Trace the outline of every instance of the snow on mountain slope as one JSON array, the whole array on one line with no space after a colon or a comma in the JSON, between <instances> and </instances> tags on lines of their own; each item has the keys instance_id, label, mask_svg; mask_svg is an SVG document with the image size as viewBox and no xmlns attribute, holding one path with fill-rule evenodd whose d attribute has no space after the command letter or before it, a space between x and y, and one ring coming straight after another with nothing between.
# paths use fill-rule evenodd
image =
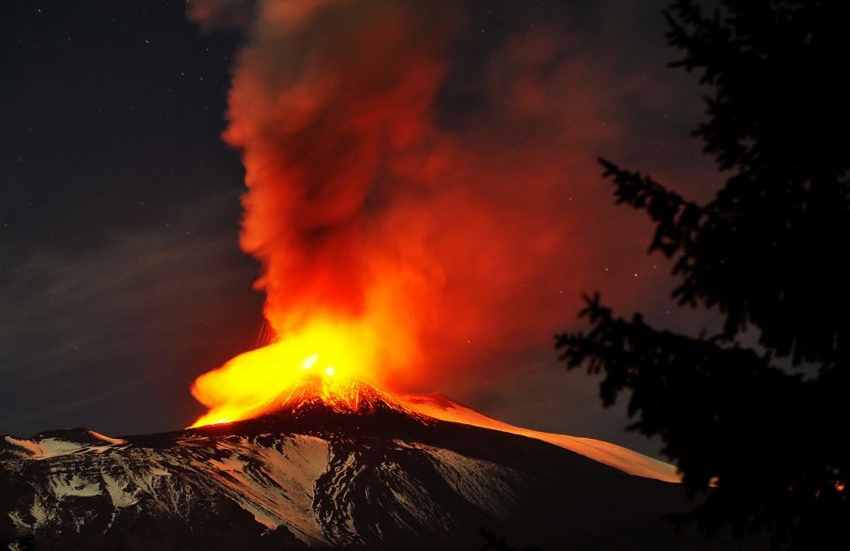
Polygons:
<instances>
[{"instance_id":1,"label":"snow on mountain slope","mask_svg":"<svg viewBox=\"0 0 850 551\"><path fill-rule=\"evenodd\" d=\"M649 549L680 549L660 517L687 507L679 485L662 483L664 471L647 458L605 443L511 427L441 397L396 398L357 381L342 386L336 401L302 388L279 399L267 415L242 421L152 435L112 438L84 429L44 432L27 439L0 436L0 548L21 549L21 541L35 541L38 550L113 550L136 549L221 551L324 548L387 551L395 550L468 549L480 547L479 526L542 548L600 549L599 542L619 538L628 543L638 533ZM700 539L692 549L704 549Z\"/></svg>"},{"instance_id":2,"label":"snow on mountain slope","mask_svg":"<svg viewBox=\"0 0 850 551\"><path fill-rule=\"evenodd\" d=\"M489 417L440 395L436 394L429 396L406 396L403 401L409 408L421 414L445 421L465 424L528 437L550 443L633 475L669 482L680 482L681 478L675 466L614 444L593 439L538 431L514 426Z\"/></svg>"},{"instance_id":3,"label":"snow on mountain slope","mask_svg":"<svg viewBox=\"0 0 850 551\"><path fill-rule=\"evenodd\" d=\"M537 439L566 449L633 475L669 482L681 482L675 466L614 444L593 439L538 431L514 426L489 417L439 394L427 396L409 396L401 397L388 394L360 381L348 380L334 387L332 400L325 399L325 404L340 413L356 410L372 411L377 407L387 408L397 412L413 416L417 414L440 420L464 424ZM310 385L303 385L276 400L276 409L287 409L294 412L319 400L316 388Z\"/></svg>"},{"instance_id":4,"label":"snow on mountain slope","mask_svg":"<svg viewBox=\"0 0 850 551\"><path fill-rule=\"evenodd\" d=\"M93 431L82 429L71 429L41 433L30 439L20 439L5 435L0 442L0 460L5 455L16 457L36 459L42 459L85 450L102 450L112 445L124 443L123 440L108 437Z\"/></svg>"},{"instance_id":5,"label":"snow on mountain slope","mask_svg":"<svg viewBox=\"0 0 850 551\"><path fill-rule=\"evenodd\" d=\"M452 504L463 502L483 518L506 518L517 504L516 495L524 477L510 468L462 455L444 448L396 439L383 442L366 439L359 443L351 439L357 435L326 434L322 437L302 434L205 434L201 431L188 431L168 439L164 445L150 446L120 439L83 442L53 438L5 439L6 444L23 451L0 462L0 470L5 478L0 485L0 511L12 525L4 534L0 527L0 539L14 540L25 534L65 534L82 538L89 530L108 535L134 525L163 519L189 527L202 515L231 519L227 506L235 505L253 518L246 529L260 535L280 529L304 547L366 546L416 535L426 541L448 539L456 526L452 517L461 508Z\"/></svg>"},{"instance_id":6,"label":"snow on mountain slope","mask_svg":"<svg viewBox=\"0 0 850 551\"><path fill-rule=\"evenodd\" d=\"M212 441L207 438L194 438L181 441L181 445L189 445L195 449L189 464L211 484L215 493L228 496L242 508L252 514L257 522L271 529L284 525L301 541L308 544L320 544L327 543L312 512L315 481L326 470L329 451L328 441L310 436L296 435L288 438L274 439L269 435L264 435L272 445L262 445L258 440L241 437L229 437Z\"/></svg>"}]
</instances>

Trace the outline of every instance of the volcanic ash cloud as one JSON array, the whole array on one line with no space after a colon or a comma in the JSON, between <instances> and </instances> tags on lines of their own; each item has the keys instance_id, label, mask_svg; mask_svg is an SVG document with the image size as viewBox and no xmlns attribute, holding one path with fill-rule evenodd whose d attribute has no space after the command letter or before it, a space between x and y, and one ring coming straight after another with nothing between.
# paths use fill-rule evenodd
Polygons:
<instances>
[{"instance_id":1,"label":"volcanic ash cloud","mask_svg":"<svg viewBox=\"0 0 850 551\"><path fill-rule=\"evenodd\" d=\"M594 216L588 209L569 209L572 199L589 201L600 181L595 160L599 144L615 138L618 130L598 123L603 110L596 85L599 80L581 59L563 29L549 28L547 13L507 14L504 25L487 35L475 23L484 3L394 0L233 1L190 1L188 14L206 28L241 25L247 38L235 64L224 140L241 151L246 172L241 247L262 262L263 273L256 286L267 294L265 314L279 342L323 331L340 333L340 342L357 343L358 373L389 388L420 389L439 386L449 377L465 377L529 346L550 346L551 335L578 311L578 295L587 287L585 267L602 252L586 246L582 230Z\"/></svg>"}]
</instances>

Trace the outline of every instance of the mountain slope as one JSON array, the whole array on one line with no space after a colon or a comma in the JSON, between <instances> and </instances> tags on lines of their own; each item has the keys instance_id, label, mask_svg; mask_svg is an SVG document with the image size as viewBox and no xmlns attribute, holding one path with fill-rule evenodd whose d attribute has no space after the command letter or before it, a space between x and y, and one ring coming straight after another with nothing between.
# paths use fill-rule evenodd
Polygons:
<instances>
[{"instance_id":1,"label":"mountain slope","mask_svg":"<svg viewBox=\"0 0 850 551\"><path fill-rule=\"evenodd\" d=\"M438 394L429 396L409 396L404 398L405 404L411 409L421 414L445 421L460 423L524 436L544 441L572 451L630 474L670 482L677 482L681 480L675 466L607 442L586 438L550 433L517 427L486 416Z\"/></svg>"},{"instance_id":2,"label":"mountain slope","mask_svg":"<svg viewBox=\"0 0 850 551\"><path fill-rule=\"evenodd\" d=\"M238 550L327 548L342 549L478 549L481 545L478 527L484 527L521 544L551 549L707 549L709 544L695 535L676 536L660 516L687 508L678 485L630 475L563 448L520 435L435 419L409 399L400 400L357 382L343 402L331 402L304 388L280 398L270 414L241 422L153 435L111 438L83 429L42 433L30 439L0 438L0 542L15 550L34 543L36 549L75 549Z\"/></svg>"}]
</instances>

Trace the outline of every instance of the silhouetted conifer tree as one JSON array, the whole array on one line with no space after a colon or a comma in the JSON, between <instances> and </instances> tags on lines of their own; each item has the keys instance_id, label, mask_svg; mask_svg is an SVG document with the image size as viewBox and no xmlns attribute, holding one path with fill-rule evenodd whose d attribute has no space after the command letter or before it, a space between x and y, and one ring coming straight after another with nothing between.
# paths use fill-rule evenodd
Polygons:
<instances>
[{"instance_id":1,"label":"silhouetted conifer tree","mask_svg":"<svg viewBox=\"0 0 850 551\"><path fill-rule=\"evenodd\" d=\"M684 58L671 65L700 73L701 82L709 87L706 121L695 131L717 163L725 184L708 204L692 202L642 174L602 161L606 176L613 180L617 202L647 212L656 226L650 249L672 259L680 283L673 294L682 307L715 309L722 317L722 330L697 337L654 329L638 313L630 319L619 318L594 295L580 315L590 320L590 330L557 336L566 366L603 374L600 393L606 407L627 391L633 430L663 439L663 452L683 471L685 488L692 494L706 492L706 497L689 516L710 532L731 524L737 532L770 530L776 547L804 550L844 548L850 523L846 484L850 466L848 372L850 345L850 201L847 176L850 167L849 2L837 0L722 0L710 11L693 0L679 0L668 6L669 44L684 51Z\"/></svg>"}]
</instances>

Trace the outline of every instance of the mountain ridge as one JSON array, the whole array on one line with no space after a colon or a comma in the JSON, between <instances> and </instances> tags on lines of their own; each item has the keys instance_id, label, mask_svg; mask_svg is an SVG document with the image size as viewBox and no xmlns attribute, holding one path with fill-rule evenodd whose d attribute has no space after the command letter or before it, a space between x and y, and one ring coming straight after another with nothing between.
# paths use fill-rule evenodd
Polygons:
<instances>
[{"instance_id":1,"label":"mountain ridge","mask_svg":"<svg viewBox=\"0 0 850 551\"><path fill-rule=\"evenodd\" d=\"M38 549L124 550L129 549L185 550L294 549L475 549L481 546L480 526L517 542L547 549L653 549L710 549L705 539L693 534L679 536L660 518L689 508L680 486L627 473L551 443L518 434L438 419L415 411L411 401L357 385L355 407L343 407L298 391L282 397L268 414L251 419L163 433L110 438L86 429L39 433L34 440L0 437L0 542L17 551L22 541L35 541ZM57 444L60 435L81 440L64 447ZM466 414L459 404L446 408Z\"/></svg>"},{"instance_id":2,"label":"mountain ridge","mask_svg":"<svg viewBox=\"0 0 850 551\"><path fill-rule=\"evenodd\" d=\"M458 423L518 435L543 441L580 454L629 474L671 482L679 482L680 478L674 466L614 444L593 439L533 430L515 426L492 418L441 394L397 396L383 391L361 380L345 379L334 383L332 390L328 390L327 381L318 377L313 377L292 388L264 406L264 412L253 419L262 419L267 416L286 415L297 417L301 412L313 408L328 409L341 414L373 415L380 410L406 415L427 424L429 419ZM27 439L0 435L2 439L17 441L22 445L49 437L54 440L47 453L59 453L63 439L74 444L97 443L103 444L115 439L85 428L43 431ZM141 438L181 431L169 431L150 435L131 435L122 438ZM232 427L247 420L206 425ZM0 442L0 458L5 450ZM195 427L185 430L196 430L203 427ZM74 439L66 438L77 434Z\"/></svg>"}]
</instances>

